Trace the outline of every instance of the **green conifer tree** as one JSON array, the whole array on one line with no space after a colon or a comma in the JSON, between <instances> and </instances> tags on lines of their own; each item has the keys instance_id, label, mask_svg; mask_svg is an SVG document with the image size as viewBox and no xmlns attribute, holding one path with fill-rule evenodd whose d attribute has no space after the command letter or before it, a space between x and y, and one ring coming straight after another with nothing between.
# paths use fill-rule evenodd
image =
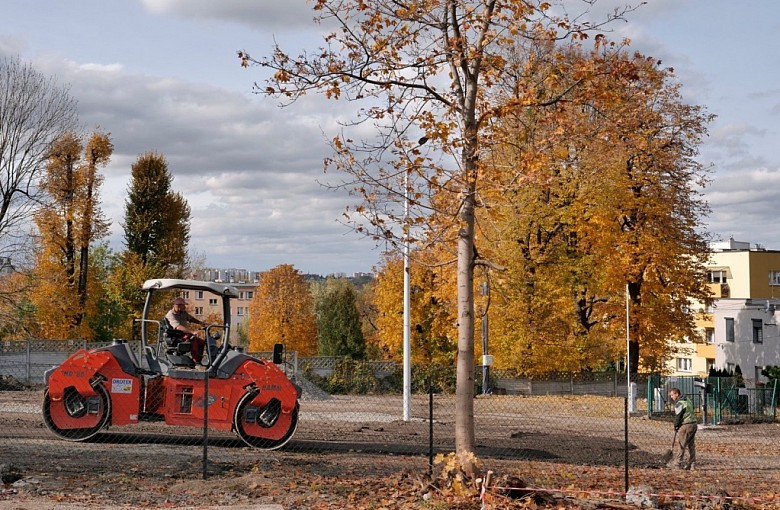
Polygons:
<instances>
[{"instance_id":1,"label":"green conifer tree","mask_svg":"<svg viewBox=\"0 0 780 510\"><path fill-rule=\"evenodd\" d=\"M364 359L366 350L366 345L362 330L360 316L356 303L356 293L351 283L344 278L334 278L327 281L324 292L320 293L316 302L316 316L318 333L319 353L325 356L347 356L354 359Z\"/></svg>"}]
</instances>

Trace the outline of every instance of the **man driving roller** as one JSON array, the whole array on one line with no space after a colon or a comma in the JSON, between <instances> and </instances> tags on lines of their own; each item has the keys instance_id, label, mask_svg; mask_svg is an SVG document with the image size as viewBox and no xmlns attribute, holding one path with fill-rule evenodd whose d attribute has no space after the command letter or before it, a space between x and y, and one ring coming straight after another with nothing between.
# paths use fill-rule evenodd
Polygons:
<instances>
[{"instance_id":1,"label":"man driving roller","mask_svg":"<svg viewBox=\"0 0 780 510\"><path fill-rule=\"evenodd\" d=\"M174 300L172 309L168 311L165 317L172 328L183 333L182 339L191 343L190 352L192 358L195 363L200 365L202 360L205 343L204 339L198 335L198 330L192 327L193 324L200 325L206 324L187 312L186 307L186 302L183 298L179 297Z\"/></svg>"}]
</instances>

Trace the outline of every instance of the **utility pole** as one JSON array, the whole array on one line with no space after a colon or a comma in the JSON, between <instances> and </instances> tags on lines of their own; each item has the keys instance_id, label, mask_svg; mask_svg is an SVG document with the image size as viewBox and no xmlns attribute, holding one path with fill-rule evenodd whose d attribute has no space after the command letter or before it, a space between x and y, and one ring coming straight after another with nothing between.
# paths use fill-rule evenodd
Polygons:
<instances>
[{"instance_id":1,"label":"utility pole","mask_svg":"<svg viewBox=\"0 0 780 510\"><path fill-rule=\"evenodd\" d=\"M489 355L488 348L488 307L490 290L488 280L481 285L482 294L485 298L481 317L482 321L482 343L483 359L482 363L483 367L482 393L486 394L490 393L489 374L493 359L492 355Z\"/></svg>"}]
</instances>

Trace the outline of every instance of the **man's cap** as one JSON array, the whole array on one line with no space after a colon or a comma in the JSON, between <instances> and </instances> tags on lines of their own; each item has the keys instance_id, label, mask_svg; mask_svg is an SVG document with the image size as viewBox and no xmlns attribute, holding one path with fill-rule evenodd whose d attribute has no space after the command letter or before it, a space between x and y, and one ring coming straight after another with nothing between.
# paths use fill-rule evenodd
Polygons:
<instances>
[{"instance_id":1,"label":"man's cap","mask_svg":"<svg viewBox=\"0 0 780 510\"><path fill-rule=\"evenodd\" d=\"M186 302L183 298L179 297L174 300L174 305L179 304L186 304Z\"/></svg>"}]
</instances>

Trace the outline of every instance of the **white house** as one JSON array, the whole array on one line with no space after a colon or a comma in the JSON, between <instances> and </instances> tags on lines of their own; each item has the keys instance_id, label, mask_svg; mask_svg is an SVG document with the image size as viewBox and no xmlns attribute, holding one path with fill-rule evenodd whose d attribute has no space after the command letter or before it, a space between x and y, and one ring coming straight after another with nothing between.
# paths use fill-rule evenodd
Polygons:
<instances>
[{"instance_id":1,"label":"white house","mask_svg":"<svg viewBox=\"0 0 780 510\"><path fill-rule=\"evenodd\" d=\"M757 382L766 383L768 378L761 376L761 370L768 366L780 366L780 327L777 322L780 317L780 299L747 299L727 298L718 300L712 309L714 326L715 362L716 367L734 370L739 365L747 387L754 387Z\"/></svg>"}]
</instances>

